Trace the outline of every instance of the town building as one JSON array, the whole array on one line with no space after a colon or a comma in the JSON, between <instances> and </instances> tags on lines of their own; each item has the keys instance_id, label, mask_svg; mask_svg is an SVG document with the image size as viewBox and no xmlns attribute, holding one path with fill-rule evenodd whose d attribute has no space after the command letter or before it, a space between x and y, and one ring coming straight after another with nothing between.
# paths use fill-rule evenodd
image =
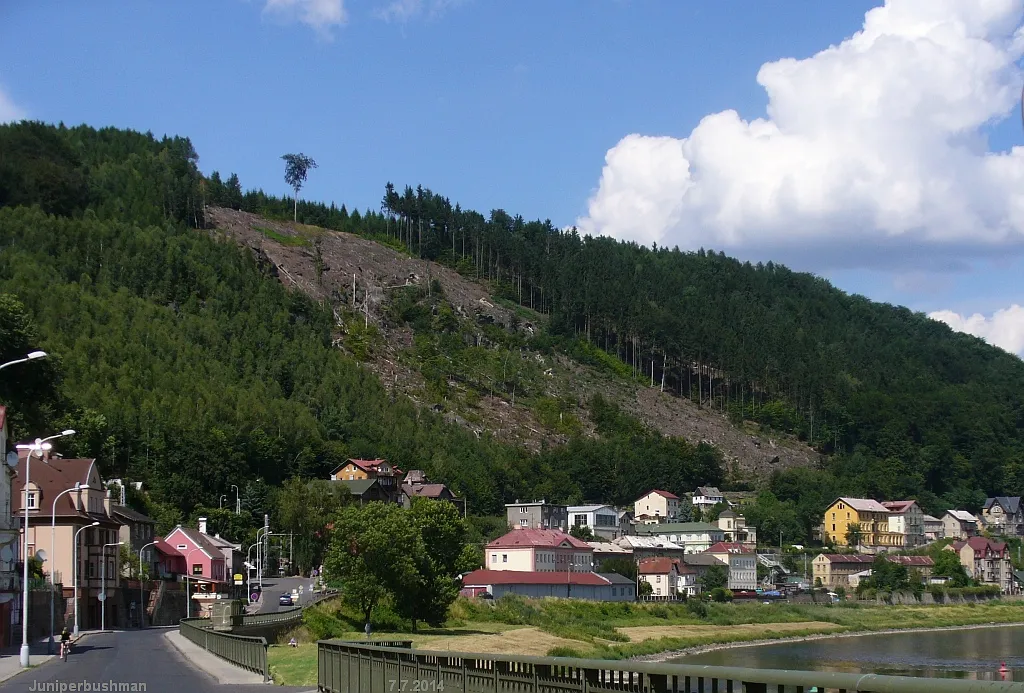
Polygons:
<instances>
[{"instance_id":1,"label":"town building","mask_svg":"<svg viewBox=\"0 0 1024 693\"><path fill-rule=\"evenodd\" d=\"M698 595L701 591L701 586L699 580L698 570L694 567L688 565L681 560L676 560L676 568L678 575L676 591L679 596L688 598Z\"/></svg>"},{"instance_id":2,"label":"town building","mask_svg":"<svg viewBox=\"0 0 1024 693\"><path fill-rule=\"evenodd\" d=\"M21 581L16 566L20 550L18 545L20 523L12 516L12 498L15 470L6 464L1 464L3 470L0 474L0 647L10 645L12 632L20 623L20 609L18 621L14 619L13 609L19 604L18 597L20 593ZM6 456L8 435L7 416L6 406L0 405L0 455Z\"/></svg>"},{"instance_id":3,"label":"town building","mask_svg":"<svg viewBox=\"0 0 1024 693\"><path fill-rule=\"evenodd\" d=\"M747 526L744 516L730 509L721 512L716 523L724 534L724 542L739 543L750 549L756 549L757 541L756 528Z\"/></svg>"},{"instance_id":4,"label":"town building","mask_svg":"<svg viewBox=\"0 0 1024 693\"><path fill-rule=\"evenodd\" d=\"M910 571L918 571L922 577L926 580L931 577L934 567L934 560L929 556L912 556L887 554L885 558L891 562L905 566Z\"/></svg>"},{"instance_id":5,"label":"town building","mask_svg":"<svg viewBox=\"0 0 1024 693\"><path fill-rule=\"evenodd\" d=\"M105 487L94 459L73 459L45 453L43 460L34 455L31 464L29 485L25 489L27 451L22 451L19 456L16 487L11 509L15 522L22 526L26 503L29 509L28 556L35 556L41 549L48 555L42 570L52 575L54 582L62 586L64 597L74 602L74 580L77 567L80 605L80 625L84 628L97 627L101 620L99 596L102 588L106 587L108 626L126 625L117 622L118 602L121 583L119 565L119 540L120 524L112 512L112 495ZM78 535L77 566L75 561L75 539ZM51 518L55 528L51 536Z\"/></svg>"},{"instance_id":6,"label":"town building","mask_svg":"<svg viewBox=\"0 0 1024 693\"><path fill-rule=\"evenodd\" d=\"M685 523L663 523L651 525L637 525L637 536L652 536L675 543L683 547L687 553L699 553L705 551L713 545L724 540L725 532L716 525L700 522L689 522Z\"/></svg>"},{"instance_id":7,"label":"town building","mask_svg":"<svg viewBox=\"0 0 1024 693\"><path fill-rule=\"evenodd\" d=\"M337 479L333 481L343 486L352 499L358 502L360 506L370 502L383 502L387 503L402 502L403 498L388 492L380 483L378 479Z\"/></svg>"},{"instance_id":8,"label":"town building","mask_svg":"<svg viewBox=\"0 0 1024 693\"><path fill-rule=\"evenodd\" d=\"M142 513L123 505L111 505L111 515L120 523L119 538L132 553L137 560L141 549L143 551L142 560L143 569L151 577L156 575L156 563L155 552L151 546L143 550L144 546L154 541L155 533L155 520Z\"/></svg>"},{"instance_id":9,"label":"town building","mask_svg":"<svg viewBox=\"0 0 1024 693\"><path fill-rule=\"evenodd\" d=\"M466 516L467 511L465 499L457 497L445 484L431 483L422 470L410 470L403 481L401 488L408 506L411 505L411 499L419 497L448 502L453 504L458 510L461 515Z\"/></svg>"},{"instance_id":10,"label":"town building","mask_svg":"<svg viewBox=\"0 0 1024 693\"><path fill-rule=\"evenodd\" d=\"M755 552L738 543L718 542L704 552L713 556L728 566L728 590L755 590L758 584L757 575L757 558Z\"/></svg>"},{"instance_id":11,"label":"town building","mask_svg":"<svg viewBox=\"0 0 1024 693\"><path fill-rule=\"evenodd\" d=\"M517 501L511 504L506 504L507 521L510 528L517 529L532 529L568 531L568 507L564 505L549 503L542 499L541 501L525 502Z\"/></svg>"},{"instance_id":12,"label":"town building","mask_svg":"<svg viewBox=\"0 0 1024 693\"><path fill-rule=\"evenodd\" d=\"M678 496L667 491L655 489L649 492L634 502L634 516L638 522L653 523L674 521L678 518L680 501Z\"/></svg>"},{"instance_id":13,"label":"town building","mask_svg":"<svg viewBox=\"0 0 1024 693\"><path fill-rule=\"evenodd\" d=\"M939 518L926 514L923 517L923 524L925 540L927 542L937 541L943 537L943 521Z\"/></svg>"},{"instance_id":14,"label":"town building","mask_svg":"<svg viewBox=\"0 0 1024 693\"><path fill-rule=\"evenodd\" d=\"M998 586L1003 593L1010 593L1013 588L1013 572L1008 548L1006 543L992 540L985 537L975 536L956 542L945 548L956 552L969 577L984 585Z\"/></svg>"},{"instance_id":15,"label":"town building","mask_svg":"<svg viewBox=\"0 0 1024 693\"><path fill-rule=\"evenodd\" d=\"M666 557L660 558L647 558L638 562L638 580L647 583L651 588L650 596L661 598L675 598L678 594L678 581L679 575L677 561Z\"/></svg>"},{"instance_id":16,"label":"town building","mask_svg":"<svg viewBox=\"0 0 1024 693\"><path fill-rule=\"evenodd\" d=\"M617 509L619 532L619 536L623 536L635 534L635 528L636 520L633 508L627 508L625 509Z\"/></svg>"},{"instance_id":17,"label":"town building","mask_svg":"<svg viewBox=\"0 0 1024 693\"><path fill-rule=\"evenodd\" d=\"M578 506L570 506L567 510L570 529L574 527L588 527L593 535L610 540L615 539L622 535L619 525L619 514L615 508L607 505L582 505Z\"/></svg>"},{"instance_id":18,"label":"town building","mask_svg":"<svg viewBox=\"0 0 1024 693\"><path fill-rule=\"evenodd\" d=\"M684 568L691 570L695 573L695 580L697 587L697 592L701 591L700 585L704 576L709 569L716 566L720 566L728 570L728 565L709 553L685 553L680 560L680 571Z\"/></svg>"},{"instance_id":19,"label":"town building","mask_svg":"<svg viewBox=\"0 0 1024 693\"><path fill-rule=\"evenodd\" d=\"M903 536L903 548L914 548L926 544L924 525L924 513L916 501L912 500L882 501L883 506L889 511L888 520L888 528L890 532L894 532Z\"/></svg>"},{"instance_id":20,"label":"town building","mask_svg":"<svg viewBox=\"0 0 1024 693\"><path fill-rule=\"evenodd\" d=\"M629 560L634 560L633 551L631 547L624 547L614 542L596 541L589 541L588 544L593 550L594 570L597 572L602 572L605 561L618 558Z\"/></svg>"},{"instance_id":21,"label":"town building","mask_svg":"<svg viewBox=\"0 0 1024 693\"><path fill-rule=\"evenodd\" d=\"M944 515L942 519L943 525L943 537L961 540L977 535L979 531L979 522L977 518L969 512L961 510L948 510Z\"/></svg>"},{"instance_id":22,"label":"town building","mask_svg":"<svg viewBox=\"0 0 1024 693\"><path fill-rule=\"evenodd\" d=\"M982 512L982 521L986 529L993 534L1011 537L1017 537L1024 536L1024 510L1021 503L1021 497L994 497L986 499Z\"/></svg>"},{"instance_id":23,"label":"town building","mask_svg":"<svg viewBox=\"0 0 1024 693\"><path fill-rule=\"evenodd\" d=\"M485 564L487 570L496 571L567 572L581 572L588 573L593 571L593 550L589 544L560 530L530 529L514 529L486 545Z\"/></svg>"},{"instance_id":24,"label":"town building","mask_svg":"<svg viewBox=\"0 0 1024 693\"><path fill-rule=\"evenodd\" d=\"M486 594L497 599L509 593L531 598L557 597L603 601L636 601L636 586L632 580L614 573L600 574L591 572L575 573L563 573L483 570L477 570L463 576L460 594L469 597L480 597Z\"/></svg>"},{"instance_id":25,"label":"town building","mask_svg":"<svg viewBox=\"0 0 1024 693\"><path fill-rule=\"evenodd\" d=\"M698 487L694 492L692 496L692 505L698 508L703 512L710 510L720 504L726 503L725 498L721 491L716 487Z\"/></svg>"},{"instance_id":26,"label":"town building","mask_svg":"<svg viewBox=\"0 0 1024 693\"><path fill-rule=\"evenodd\" d=\"M874 559L873 556L858 554L819 554L812 562L813 584L831 588L840 587L854 587L850 580L851 576L862 571L869 570Z\"/></svg>"},{"instance_id":27,"label":"town building","mask_svg":"<svg viewBox=\"0 0 1024 693\"><path fill-rule=\"evenodd\" d=\"M879 502L869 499L842 497L832 503L825 512L824 517L826 540L837 546L849 546L848 535L853 531L858 535L854 545L859 552L874 553L903 547L904 535L889 530L889 510Z\"/></svg>"},{"instance_id":28,"label":"town building","mask_svg":"<svg viewBox=\"0 0 1024 693\"><path fill-rule=\"evenodd\" d=\"M616 539L612 544L629 551L635 560L660 557L680 558L686 550L681 546L670 541L654 536L627 535Z\"/></svg>"},{"instance_id":29,"label":"town building","mask_svg":"<svg viewBox=\"0 0 1024 693\"><path fill-rule=\"evenodd\" d=\"M385 460L381 459L368 460L350 459L331 471L330 477L331 481L354 481L375 480L388 501L398 503L403 503L401 485L402 471Z\"/></svg>"},{"instance_id":30,"label":"town building","mask_svg":"<svg viewBox=\"0 0 1024 693\"><path fill-rule=\"evenodd\" d=\"M180 560L172 556L164 557L168 564L168 572L179 576L182 581L186 582L189 596L192 601L190 612L194 616L209 615L218 594L229 592L229 576L224 554L218 546L212 542L206 534L197 530L179 525L163 538L167 544L175 549L180 556Z\"/></svg>"}]
</instances>

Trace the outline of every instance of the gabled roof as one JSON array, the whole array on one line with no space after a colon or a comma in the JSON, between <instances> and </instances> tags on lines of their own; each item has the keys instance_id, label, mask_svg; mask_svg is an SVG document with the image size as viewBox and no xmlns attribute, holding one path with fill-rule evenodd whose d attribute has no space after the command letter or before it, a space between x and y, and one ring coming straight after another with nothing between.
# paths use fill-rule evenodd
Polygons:
<instances>
[{"instance_id":1,"label":"gabled roof","mask_svg":"<svg viewBox=\"0 0 1024 693\"><path fill-rule=\"evenodd\" d=\"M527 529L515 529L487 544L487 548L510 548L547 547L551 548L566 547L588 550L592 550L589 544L566 533L559 530L541 529Z\"/></svg>"},{"instance_id":2,"label":"gabled roof","mask_svg":"<svg viewBox=\"0 0 1024 693\"><path fill-rule=\"evenodd\" d=\"M678 500L679 498L678 496L670 492L658 489L654 489L640 497L641 499L653 494L659 495L667 499L671 499Z\"/></svg>"},{"instance_id":3,"label":"gabled roof","mask_svg":"<svg viewBox=\"0 0 1024 693\"><path fill-rule=\"evenodd\" d=\"M30 483L41 491L40 507L35 512L36 516L49 515L53 510L57 518L74 518L89 521L98 521L108 526L121 524L115 519L103 513L91 513L86 510L76 510L72 498L75 492L58 495L79 483L83 486L88 485L90 477L94 474L95 459L75 458L63 458L54 454L42 460L34 456L32 460L30 472ZM17 479L12 479L11 490L11 514L24 514L22 502L26 469L27 451L19 451L19 461L16 471ZM106 490L97 486L95 489L105 494ZM82 502L85 503L85 492L82 492Z\"/></svg>"},{"instance_id":4,"label":"gabled roof","mask_svg":"<svg viewBox=\"0 0 1024 693\"><path fill-rule=\"evenodd\" d=\"M351 480L339 479L334 482L345 485L351 495L359 496L363 495L374 486L379 486L377 479L361 479Z\"/></svg>"},{"instance_id":5,"label":"gabled roof","mask_svg":"<svg viewBox=\"0 0 1024 693\"><path fill-rule=\"evenodd\" d=\"M997 553L1002 554L1006 549L1007 545L1003 542L994 541L985 537L975 536L963 541L954 542L951 546L954 550L959 551L966 546L970 546L976 553L983 552L987 549Z\"/></svg>"},{"instance_id":6,"label":"gabled roof","mask_svg":"<svg viewBox=\"0 0 1024 693\"><path fill-rule=\"evenodd\" d=\"M697 488L697 495L708 497L718 497L722 496L721 491L716 487L710 487L702 486Z\"/></svg>"},{"instance_id":7,"label":"gabled roof","mask_svg":"<svg viewBox=\"0 0 1024 693\"><path fill-rule=\"evenodd\" d=\"M154 548L160 553L166 556L176 556L184 558L184 555L173 546L169 544L162 538L157 537L155 541Z\"/></svg>"},{"instance_id":8,"label":"gabled roof","mask_svg":"<svg viewBox=\"0 0 1024 693\"><path fill-rule=\"evenodd\" d=\"M383 459L366 460L358 459L348 459L331 471L331 475L352 464L367 473L374 474L378 472L378 467L387 461ZM398 468L393 465L389 465L394 472L399 472Z\"/></svg>"},{"instance_id":9,"label":"gabled roof","mask_svg":"<svg viewBox=\"0 0 1024 693\"><path fill-rule=\"evenodd\" d=\"M615 573L598 573L598 575L612 584L622 584L635 585L634 580L625 576Z\"/></svg>"},{"instance_id":10,"label":"gabled roof","mask_svg":"<svg viewBox=\"0 0 1024 693\"><path fill-rule=\"evenodd\" d=\"M719 518L735 518L740 516L730 509L728 508L719 513Z\"/></svg>"},{"instance_id":11,"label":"gabled roof","mask_svg":"<svg viewBox=\"0 0 1024 693\"><path fill-rule=\"evenodd\" d=\"M596 504L592 505L568 506L568 513L585 513L596 512L603 509L607 509L612 513L617 515L617 512L615 508L607 505Z\"/></svg>"},{"instance_id":12,"label":"gabled roof","mask_svg":"<svg viewBox=\"0 0 1024 693\"><path fill-rule=\"evenodd\" d=\"M695 553L691 554L684 554L682 557L682 562L687 565L710 566L720 565L722 566L726 565L722 561L713 555L706 553Z\"/></svg>"},{"instance_id":13,"label":"gabled roof","mask_svg":"<svg viewBox=\"0 0 1024 693\"><path fill-rule=\"evenodd\" d=\"M841 501L855 510L859 512L874 512L887 513L888 509L879 502L872 499L868 499L844 497L841 497L836 500Z\"/></svg>"},{"instance_id":14,"label":"gabled roof","mask_svg":"<svg viewBox=\"0 0 1024 693\"><path fill-rule=\"evenodd\" d=\"M705 552L713 554L718 553L743 554L753 554L755 552L747 548L742 544L733 542L718 542L707 549Z\"/></svg>"},{"instance_id":15,"label":"gabled roof","mask_svg":"<svg viewBox=\"0 0 1024 693\"><path fill-rule=\"evenodd\" d=\"M1007 514L1016 514L1020 511L1021 503L1021 497L995 497L986 499L984 507L987 510L996 504L1000 505Z\"/></svg>"},{"instance_id":16,"label":"gabled roof","mask_svg":"<svg viewBox=\"0 0 1024 693\"><path fill-rule=\"evenodd\" d=\"M550 585L608 586L612 583L597 573L549 571L542 572L526 571L495 571L482 569L474 571L462 577L462 583L464 587L478 587L496 585L538 584Z\"/></svg>"},{"instance_id":17,"label":"gabled roof","mask_svg":"<svg viewBox=\"0 0 1024 693\"><path fill-rule=\"evenodd\" d=\"M927 523L934 523L941 522L941 519L935 517L927 514L923 515L923 521Z\"/></svg>"},{"instance_id":18,"label":"gabled roof","mask_svg":"<svg viewBox=\"0 0 1024 693\"><path fill-rule=\"evenodd\" d=\"M211 543L219 548L229 548L235 551L240 551L240 545L232 542L222 537L215 535L212 536L208 535L204 535Z\"/></svg>"},{"instance_id":19,"label":"gabled roof","mask_svg":"<svg viewBox=\"0 0 1024 693\"><path fill-rule=\"evenodd\" d=\"M409 484L407 483L402 485L402 490L410 497L414 496L438 499L441 498L456 497L448 488L445 484Z\"/></svg>"},{"instance_id":20,"label":"gabled roof","mask_svg":"<svg viewBox=\"0 0 1024 693\"><path fill-rule=\"evenodd\" d=\"M614 542L605 542L591 541L587 544L594 550L595 554L610 554L626 556L633 554L631 548L622 547Z\"/></svg>"},{"instance_id":21,"label":"gabled roof","mask_svg":"<svg viewBox=\"0 0 1024 693\"><path fill-rule=\"evenodd\" d=\"M929 556L914 556L892 555L885 555L885 558L891 562L903 565L909 567L930 567L934 566L934 560Z\"/></svg>"},{"instance_id":22,"label":"gabled roof","mask_svg":"<svg viewBox=\"0 0 1024 693\"><path fill-rule=\"evenodd\" d=\"M883 501L882 505L892 513L897 514L901 514L909 511L914 504L917 502L913 500L900 500L898 501Z\"/></svg>"},{"instance_id":23,"label":"gabled roof","mask_svg":"<svg viewBox=\"0 0 1024 693\"><path fill-rule=\"evenodd\" d=\"M663 557L657 558L649 558L639 561L638 566L638 573L644 575L670 574L675 567L676 563L672 558Z\"/></svg>"},{"instance_id":24,"label":"gabled roof","mask_svg":"<svg viewBox=\"0 0 1024 693\"><path fill-rule=\"evenodd\" d=\"M977 523L978 521L976 517L967 511L959 510L948 510L947 514L952 516L955 519L961 522Z\"/></svg>"},{"instance_id":25,"label":"gabled roof","mask_svg":"<svg viewBox=\"0 0 1024 693\"><path fill-rule=\"evenodd\" d=\"M210 559L219 559L223 560L224 556L219 547L209 540L211 539L197 530L184 527L179 525L164 538L165 542L176 534L182 534L194 547L199 550ZM187 552L182 554L187 556Z\"/></svg>"},{"instance_id":26,"label":"gabled roof","mask_svg":"<svg viewBox=\"0 0 1024 693\"><path fill-rule=\"evenodd\" d=\"M126 506L116 505L112 505L111 510L112 514L122 517L132 522L146 524L155 524L155 520L144 514Z\"/></svg>"},{"instance_id":27,"label":"gabled roof","mask_svg":"<svg viewBox=\"0 0 1024 693\"><path fill-rule=\"evenodd\" d=\"M672 550L683 552L685 548L670 541L657 537L627 535L615 539L612 543L623 548L640 549L649 549Z\"/></svg>"},{"instance_id":28,"label":"gabled roof","mask_svg":"<svg viewBox=\"0 0 1024 693\"><path fill-rule=\"evenodd\" d=\"M861 554L819 554L818 558L822 557L834 564L841 563L864 563L871 564L874 560L874 556L870 556Z\"/></svg>"}]
</instances>

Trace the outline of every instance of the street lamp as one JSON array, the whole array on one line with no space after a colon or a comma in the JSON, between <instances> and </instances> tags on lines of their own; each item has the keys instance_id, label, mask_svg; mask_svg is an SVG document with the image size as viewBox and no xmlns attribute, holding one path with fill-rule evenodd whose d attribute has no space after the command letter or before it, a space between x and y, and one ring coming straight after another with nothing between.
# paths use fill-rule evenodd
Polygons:
<instances>
[{"instance_id":1,"label":"street lamp","mask_svg":"<svg viewBox=\"0 0 1024 693\"><path fill-rule=\"evenodd\" d=\"M34 351L27 354L24 358L16 360L0 365L0 370L10 366L34 360L45 358L48 355L43 351Z\"/></svg>"},{"instance_id":2,"label":"street lamp","mask_svg":"<svg viewBox=\"0 0 1024 693\"><path fill-rule=\"evenodd\" d=\"M139 570L140 592L140 598L139 607L140 605L139 620L140 628L144 628L144 621L145 611L144 600L145 602L144 589L142 575L142 555L144 550L149 547L157 544L158 542L154 541L147 544L140 548L139 553Z\"/></svg>"},{"instance_id":3,"label":"street lamp","mask_svg":"<svg viewBox=\"0 0 1024 693\"><path fill-rule=\"evenodd\" d=\"M240 506L239 489L237 485L232 484L231 487L235 490L236 494L236 515L240 514Z\"/></svg>"},{"instance_id":4,"label":"street lamp","mask_svg":"<svg viewBox=\"0 0 1024 693\"><path fill-rule=\"evenodd\" d=\"M20 651L20 663L23 668L28 668L30 664L30 650L28 640L29 570L28 539L29 517L28 491L30 484L30 465L32 456L37 455L42 459L42 453L53 448L49 441L64 436L73 435L76 431L69 429L59 434L40 439L36 439L35 443L15 446L20 450L27 450L24 490L25 494L24 507L23 581L22 630L23 641Z\"/></svg>"},{"instance_id":5,"label":"street lamp","mask_svg":"<svg viewBox=\"0 0 1024 693\"><path fill-rule=\"evenodd\" d=\"M258 582L262 591L262 580L263 566L266 559L265 551L260 552L263 549L262 542L266 540L266 533L269 532L269 527L258 528L256 537L257 543L257 574ZM261 541L260 533L263 532L264 536Z\"/></svg>"},{"instance_id":6,"label":"street lamp","mask_svg":"<svg viewBox=\"0 0 1024 693\"><path fill-rule=\"evenodd\" d=\"M186 594L187 618L191 618L191 612L190 608L191 604L191 599L189 593L189 558L191 554L197 551L203 550L197 546L186 554L185 575L185 590Z\"/></svg>"},{"instance_id":7,"label":"street lamp","mask_svg":"<svg viewBox=\"0 0 1024 693\"><path fill-rule=\"evenodd\" d=\"M75 618L73 634L76 639L79 634L79 628L78 605L79 601L78 594L78 569L79 565L77 556L78 544L78 535L84 530L90 527L94 527L100 524L97 520L90 524L82 527L75 532L73 553L74 563L74 578Z\"/></svg>"},{"instance_id":8,"label":"street lamp","mask_svg":"<svg viewBox=\"0 0 1024 693\"><path fill-rule=\"evenodd\" d=\"M55 617L54 594L55 586L54 570L55 562L55 510L58 499L63 495L75 491L88 490L89 486L82 486L80 482L76 482L74 487L65 490L57 494L54 498L51 511L51 545L50 560L51 564L50 575L51 596L50 601L50 635L48 643L48 653L53 655L54 645Z\"/></svg>"},{"instance_id":9,"label":"street lamp","mask_svg":"<svg viewBox=\"0 0 1024 693\"><path fill-rule=\"evenodd\" d=\"M105 549L109 546L120 546L124 544L124 540L118 542L108 543L103 545L102 550L101 590L100 597L99 597L101 604L101 631L105 631L105 603L107 598L105 586L106 570Z\"/></svg>"},{"instance_id":10,"label":"street lamp","mask_svg":"<svg viewBox=\"0 0 1024 693\"><path fill-rule=\"evenodd\" d=\"M223 509L223 501L226 497L226 495L225 494L221 494L219 501L219 509Z\"/></svg>"}]
</instances>

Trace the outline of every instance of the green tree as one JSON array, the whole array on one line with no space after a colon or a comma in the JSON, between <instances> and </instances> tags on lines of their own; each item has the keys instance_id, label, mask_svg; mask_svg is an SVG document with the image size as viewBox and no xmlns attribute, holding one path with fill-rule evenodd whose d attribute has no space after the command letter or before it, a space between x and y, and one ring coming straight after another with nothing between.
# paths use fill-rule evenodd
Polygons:
<instances>
[{"instance_id":1,"label":"green tree","mask_svg":"<svg viewBox=\"0 0 1024 693\"><path fill-rule=\"evenodd\" d=\"M859 523L850 523L847 528L844 538L848 546L856 548L860 546L864 536L863 531Z\"/></svg>"},{"instance_id":2,"label":"green tree","mask_svg":"<svg viewBox=\"0 0 1024 693\"><path fill-rule=\"evenodd\" d=\"M326 480L307 481L294 477L287 480L276 495L277 509L274 521L280 525L279 531L292 534L295 568L299 575L307 575L311 569L323 564L324 554L331 536L328 526L332 518L348 499L347 489L339 484Z\"/></svg>"},{"instance_id":3,"label":"green tree","mask_svg":"<svg viewBox=\"0 0 1024 693\"><path fill-rule=\"evenodd\" d=\"M422 590L421 580L416 564L423 551L422 540L408 513L397 505L386 503L370 503L363 507L351 505L344 508L337 514L323 565L327 579L330 583L339 585L344 600L359 610L367 624L374 609L384 598L407 589Z\"/></svg>"},{"instance_id":4,"label":"green tree","mask_svg":"<svg viewBox=\"0 0 1024 693\"><path fill-rule=\"evenodd\" d=\"M636 562L632 558L615 557L603 561L600 568L600 572L605 573L615 573L636 581L638 570Z\"/></svg>"},{"instance_id":5,"label":"green tree","mask_svg":"<svg viewBox=\"0 0 1024 693\"><path fill-rule=\"evenodd\" d=\"M573 525L570 529L570 535L583 541L594 541L595 537L590 527L586 525Z\"/></svg>"},{"instance_id":6,"label":"green tree","mask_svg":"<svg viewBox=\"0 0 1024 693\"><path fill-rule=\"evenodd\" d=\"M308 173L311 169L317 168L317 164L312 158L300 153L296 154L286 154L281 157L285 162L285 181L294 191L293 220L297 222L297 197L300 190L307 179Z\"/></svg>"},{"instance_id":7,"label":"green tree","mask_svg":"<svg viewBox=\"0 0 1024 693\"><path fill-rule=\"evenodd\" d=\"M938 551L934 555L934 564L932 575L939 577L945 577L949 578L949 586L954 587L967 587L970 583L970 578L961 562L956 551L947 549Z\"/></svg>"},{"instance_id":8,"label":"green tree","mask_svg":"<svg viewBox=\"0 0 1024 693\"><path fill-rule=\"evenodd\" d=\"M711 565L699 579L703 591L707 593L717 589L725 589L728 584L728 568L724 565Z\"/></svg>"},{"instance_id":9,"label":"green tree","mask_svg":"<svg viewBox=\"0 0 1024 693\"><path fill-rule=\"evenodd\" d=\"M434 627L442 626L447 617L448 609L458 596L459 588L457 579L464 557L466 526L454 504L423 498L415 498L410 512L412 524L419 533L418 553L413 558L416 568L416 575L393 594L398 612L410 619L414 631L419 621L424 621Z\"/></svg>"},{"instance_id":10,"label":"green tree","mask_svg":"<svg viewBox=\"0 0 1024 693\"><path fill-rule=\"evenodd\" d=\"M860 582L865 588L873 588L886 591L896 591L906 589L910 587L908 570L906 566L889 560L885 555L878 555L873 559L870 579Z\"/></svg>"}]
</instances>

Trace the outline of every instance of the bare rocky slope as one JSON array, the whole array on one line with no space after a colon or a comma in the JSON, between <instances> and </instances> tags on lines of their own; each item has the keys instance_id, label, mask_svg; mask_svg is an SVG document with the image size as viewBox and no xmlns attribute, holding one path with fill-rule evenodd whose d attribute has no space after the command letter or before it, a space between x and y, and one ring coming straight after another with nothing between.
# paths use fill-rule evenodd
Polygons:
<instances>
[{"instance_id":1,"label":"bare rocky slope","mask_svg":"<svg viewBox=\"0 0 1024 693\"><path fill-rule=\"evenodd\" d=\"M345 348L344 333L353 320L374 325L381 338L363 360L390 391L406 395L419 405L445 412L446 416L482 436L486 431L496 438L535 450L545 441L552 445L565 441L566 437L545 429L528 407L493 394L474 397L469 405L459 400L431 401L422 377L406 356L413 340L409 328L389 324L384 311L389 291L412 285L427 287L436 279L458 316L477 321L488 321L507 328L518 322L517 329L540 330L542 320L514 320L515 310L502 305L489 294L486 287L436 263L419 259L359 236L289 222L273 221L245 212L213 207L206 209L213 232L249 248L277 279L333 306L339 327L338 348ZM706 441L721 449L727 461L727 474L731 480L757 482L773 470L817 464L821 455L796 440L758 431L756 424L733 425L724 415L630 379L616 377L561 356L534 355L546 373L546 394L576 403L574 412L588 435L593 433L584 404L597 391L656 431L695 442Z\"/></svg>"}]
</instances>

